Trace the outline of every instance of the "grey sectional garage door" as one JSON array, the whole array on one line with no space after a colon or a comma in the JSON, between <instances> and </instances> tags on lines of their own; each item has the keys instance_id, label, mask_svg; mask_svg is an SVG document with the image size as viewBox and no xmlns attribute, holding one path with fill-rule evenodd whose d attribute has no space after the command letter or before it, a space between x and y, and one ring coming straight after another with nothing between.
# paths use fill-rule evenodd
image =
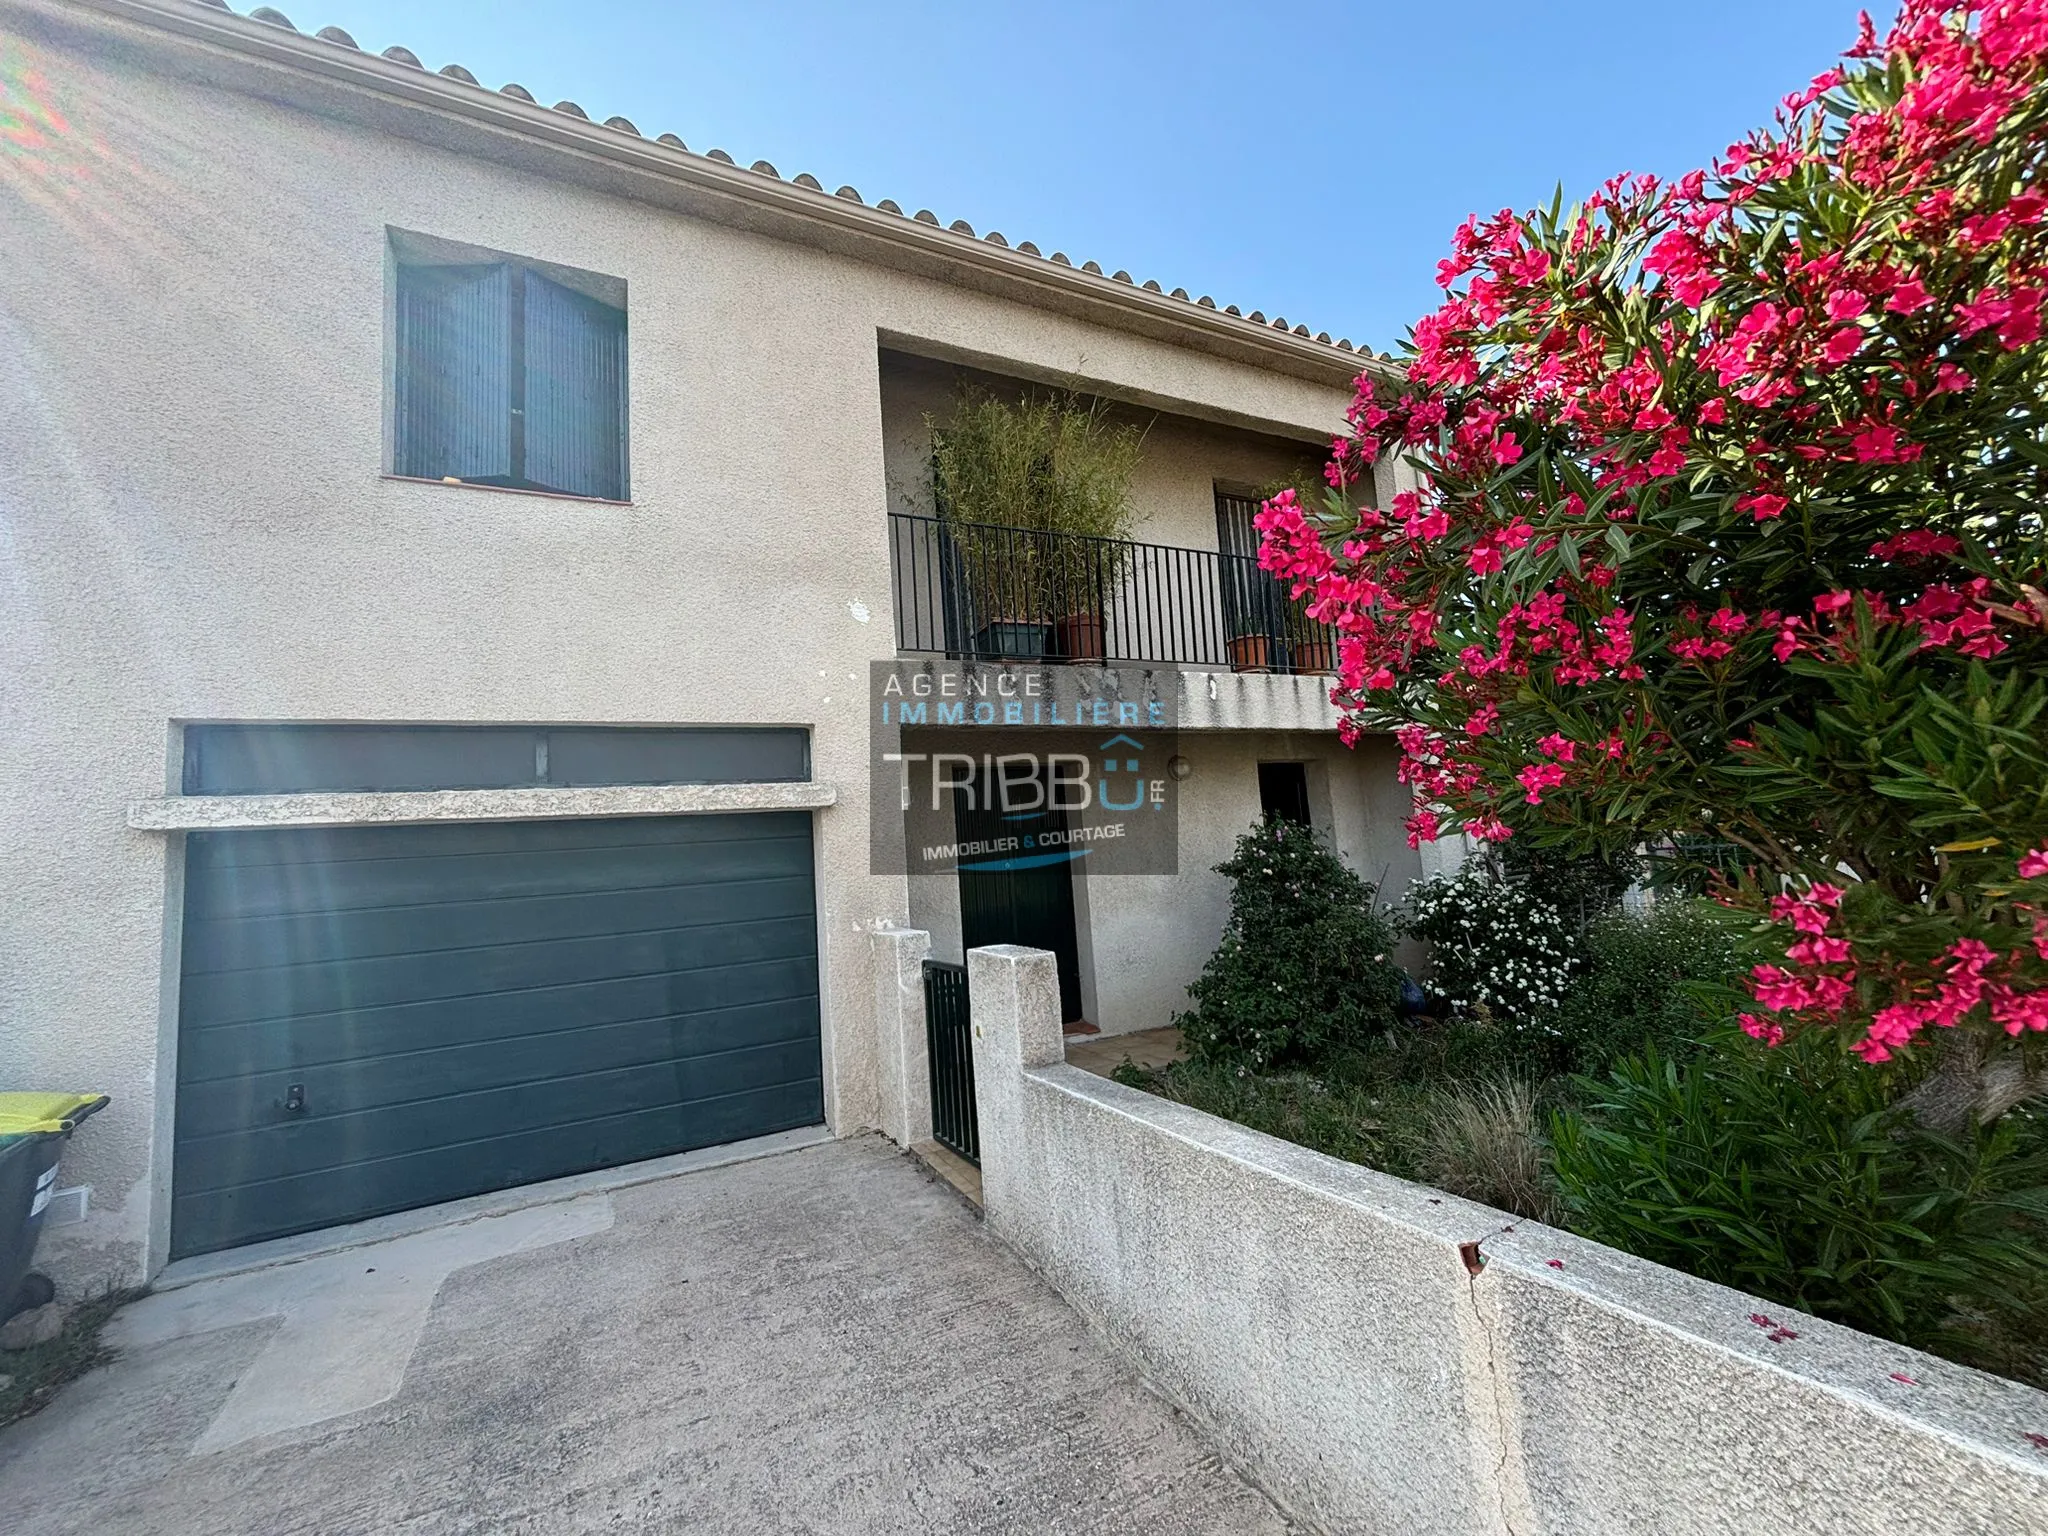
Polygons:
<instances>
[{"instance_id":1,"label":"grey sectional garage door","mask_svg":"<svg viewBox=\"0 0 2048 1536\"><path fill-rule=\"evenodd\" d=\"M811 822L803 812L677 818L193 833L188 848L174 1172L173 1256L189 1255L486 1191L820 1122L822 1098Z\"/></svg>"}]
</instances>

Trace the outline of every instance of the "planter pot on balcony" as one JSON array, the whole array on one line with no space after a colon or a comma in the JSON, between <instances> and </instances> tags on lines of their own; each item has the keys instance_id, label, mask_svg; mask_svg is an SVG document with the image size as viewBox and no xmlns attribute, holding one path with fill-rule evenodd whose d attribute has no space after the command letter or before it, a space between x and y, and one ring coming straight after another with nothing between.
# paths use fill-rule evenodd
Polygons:
<instances>
[{"instance_id":1,"label":"planter pot on balcony","mask_svg":"<svg viewBox=\"0 0 2048 1536\"><path fill-rule=\"evenodd\" d=\"M1062 617L1055 623L1055 656L1068 661L1098 661L1105 657L1105 628L1102 614L1082 613Z\"/></svg>"},{"instance_id":2,"label":"planter pot on balcony","mask_svg":"<svg viewBox=\"0 0 2048 1536\"><path fill-rule=\"evenodd\" d=\"M1334 673L1336 669L1333 643L1328 640L1310 640L1296 643L1291 650L1296 673L1322 675Z\"/></svg>"},{"instance_id":3,"label":"planter pot on balcony","mask_svg":"<svg viewBox=\"0 0 2048 1536\"><path fill-rule=\"evenodd\" d=\"M1041 622L1018 620L996 620L985 625L976 633L976 654L983 657L1005 659L1036 660L1044 658L1047 653L1050 626Z\"/></svg>"},{"instance_id":4,"label":"planter pot on balcony","mask_svg":"<svg viewBox=\"0 0 2048 1536\"><path fill-rule=\"evenodd\" d=\"M1262 633L1235 636L1228 642L1232 671L1244 673L1262 673L1270 670L1271 637Z\"/></svg>"}]
</instances>

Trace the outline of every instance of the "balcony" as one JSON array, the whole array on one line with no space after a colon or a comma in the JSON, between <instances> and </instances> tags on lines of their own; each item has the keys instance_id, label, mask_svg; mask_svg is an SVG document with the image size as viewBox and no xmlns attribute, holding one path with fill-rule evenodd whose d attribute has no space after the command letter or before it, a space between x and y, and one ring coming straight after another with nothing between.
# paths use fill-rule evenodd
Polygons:
<instances>
[{"instance_id":1,"label":"balcony","mask_svg":"<svg viewBox=\"0 0 2048 1536\"><path fill-rule=\"evenodd\" d=\"M1335 671L1335 631L1310 619L1255 559L1205 550L957 522L895 513L889 519L898 652L987 661L1149 665L1255 674L1320 675Z\"/></svg>"}]
</instances>

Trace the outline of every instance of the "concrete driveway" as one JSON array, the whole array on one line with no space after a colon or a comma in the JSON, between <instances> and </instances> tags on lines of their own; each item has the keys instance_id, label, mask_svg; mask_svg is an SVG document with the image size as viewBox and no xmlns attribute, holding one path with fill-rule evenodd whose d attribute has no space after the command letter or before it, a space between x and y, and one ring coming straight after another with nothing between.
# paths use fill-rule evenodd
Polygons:
<instances>
[{"instance_id":1,"label":"concrete driveway","mask_svg":"<svg viewBox=\"0 0 2048 1536\"><path fill-rule=\"evenodd\" d=\"M377 1533L656 1531L759 1533L1282 1533L1292 1528L1087 1331L1065 1304L996 1242L957 1195L887 1143L863 1137L491 1217L253 1274L210 1280L146 1298L115 1321L119 1360L66 1390L39 1416L0 1433L0 1509L10 1534Z\"/></svg>"}]
</instances>

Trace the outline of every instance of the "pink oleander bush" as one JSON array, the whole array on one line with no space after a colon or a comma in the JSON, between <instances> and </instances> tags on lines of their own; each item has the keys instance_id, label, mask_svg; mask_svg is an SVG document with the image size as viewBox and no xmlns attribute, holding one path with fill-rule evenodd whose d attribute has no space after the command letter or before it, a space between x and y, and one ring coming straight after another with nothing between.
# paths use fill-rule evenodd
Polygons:
<instances>
[{"instance_id":1,"label":"pink oleander bush","mask_svg":"<svg viewBox=\"0 0 2048 1536\"><path fill-rule=\"evenodd\" d=\"M1674 180L1619 176L1582 204L1467 221L1438 273L1447 302L1415 325L1404 384L1364 375L1317 499L1283 491L1262 508L1263 563L1341 632L1338 700L1350 729L1395 731L1415 796L1410 837L1522 838L1569 853L1618 853L1649 842L1736 847L1741 868L1716 894L1756 915L1745 1030L1768 1044L1825 1029L1873 1064L1943 1041L1930 1121L1988 1120L2048 1088L2048 601L2042 504L2048 488L2048 0L1909 0L1881 39L1868 19L1845 58L1708 170Z\"/></svg>"}]
</instances>

